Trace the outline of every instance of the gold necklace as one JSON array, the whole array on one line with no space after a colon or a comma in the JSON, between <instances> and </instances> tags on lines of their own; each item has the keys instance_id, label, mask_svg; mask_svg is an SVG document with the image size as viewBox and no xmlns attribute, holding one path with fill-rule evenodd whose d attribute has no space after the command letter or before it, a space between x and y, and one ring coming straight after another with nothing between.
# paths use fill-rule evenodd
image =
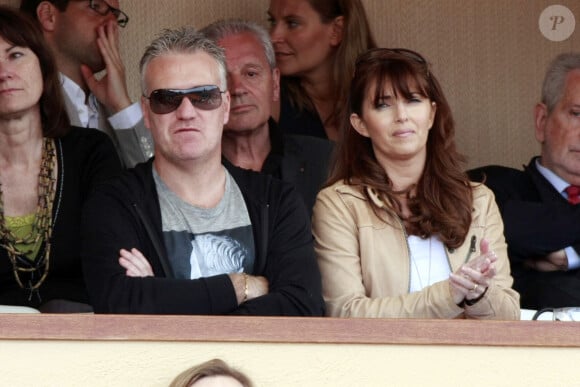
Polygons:
<instances>
[{"instance_id":1,"label":"gold necklace","mask_svg":"<svg viewBox=\"0 0 580 387\"><path fill-rule=\"evenodd\" d=\"M5 249L11 262L15 279L19 286L23 289L30 291L30 298L35 293L45 280L48 274L50 261L52 226L52 212L55 193L55 169L57 162L54 139L43 138L43 150L40 170L38 178L38 201L33 225L29 234L19 239L7 228L4 213L4 206L0 182L0 246ZM33 262L23 257L21 252L16 249L16 244L33 244L44 241L44 253L38 255L38 259ZM21 278L21 274L29 274L26 281Z\"/></svg>"}]
</instances>

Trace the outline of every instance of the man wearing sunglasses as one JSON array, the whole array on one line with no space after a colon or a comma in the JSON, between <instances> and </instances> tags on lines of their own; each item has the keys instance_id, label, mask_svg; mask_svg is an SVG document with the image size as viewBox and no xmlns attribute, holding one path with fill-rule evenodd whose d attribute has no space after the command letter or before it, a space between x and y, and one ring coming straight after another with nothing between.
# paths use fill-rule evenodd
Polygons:
<instances>
[{"instance_id":1,"label":"man wearing sunglasses","mask_svg":"<svg viewBox=\"0 0 580 387\"><path fill-rule=\"evenodd\" d=\"M225 51L228 76L228 86L232 100L229 121L225 126L222 141L222 152L226 159L238 166L269 174L277 178L293 183L304 200L310 212L313 207L317 193L327 177L329 160L333 144L327 140L308 136L292 135L284 135L271 117L273 104L279 100L280 86L280 72L276 66L274 50L267 31L255 23L241 20L221 20L206 27L200 31L221 45Z\"/></svg>"},{"instance_id":2,"label":"man wearing sunglasses","mask_svg":"<svg viewBox=\"0 0 580 387\"><path fill-rule=\"evenodd\" d=\"M99 187L86 205L82 223L83 244L81 253L86 283L96 313L187 314L323 315L320 276L315 260L308 211L293 187L270 176L222 164L221 135L229 117L230 95L227 89L224 51L213 42L189 27L175 30L166 30L147 48L141 61L142 105L145 121L155 140L155 158L130 170L118 180Z\"/></svg>"},{"instance_id":3,"label":"man wearing sunglasses","mask_svg":"<svg viewBox=\"0 0 580 387\"><path fill-rule=\"evenodd\" d=\"M104 131L112 138L121 159L127 167L131 167L150 158L153 154L153 147L150 133L144 126L140 104L131 102L128 93L124 67L119 50L119 27L125 27L129 19L127 15L119 9L119 0L21 0L20 9L37 20L56 59L61 78L67 110L72 126L93 127ZM94 75L104 70L106 74L98 80Z\"/></svg>"}]
</instances>

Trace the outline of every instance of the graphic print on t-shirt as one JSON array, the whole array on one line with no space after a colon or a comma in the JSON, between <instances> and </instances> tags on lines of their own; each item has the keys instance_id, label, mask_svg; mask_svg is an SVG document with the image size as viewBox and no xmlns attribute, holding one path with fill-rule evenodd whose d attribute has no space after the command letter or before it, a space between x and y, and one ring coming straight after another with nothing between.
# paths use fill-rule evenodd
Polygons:
<instances>
[{"instance_id":1,"label":"graphic print on t-shirt","mask_svg":"<svg viewBox=\"0 0 580 387\"><path fill-rule=\"evenodd\" d=\"M253 273L255 257L255 249L252 228L245 202L237 184L226 170L226 181L224 195L220 202L213 208L202 208L191 205L185 202L167 188L154 169L154 177L158 193L162 218L163 238L167 253L175 278L192 279L239 272Z\"/></svg>"},{"instance_id":2,"label":"graphic print on t-shirt","mask_svg":"<svg viewBox=\"0 0 580 387\"><path fill-rule=\"evenodd\" d=\"M185 231L168 231L163 233L174 274L178 278L194 279L204 277L208 277L226 273L252 272L254 259L253 243L247 243L252 241L252 233L251 226L247 226L229 230L224 230L218 233L209 233L194 235Z\"/></svg>"}]
</instances>

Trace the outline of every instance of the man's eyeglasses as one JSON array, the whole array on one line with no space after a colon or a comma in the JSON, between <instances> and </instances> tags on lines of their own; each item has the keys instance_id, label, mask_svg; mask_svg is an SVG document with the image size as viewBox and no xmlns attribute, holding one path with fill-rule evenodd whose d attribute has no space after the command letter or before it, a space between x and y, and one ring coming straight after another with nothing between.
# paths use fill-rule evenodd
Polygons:
<instances>
[{"instance_id":1,"label":"man's eyeglasses","mask_svg":"<svg viewBox=\"0 0 580 387\"><path fill-rule=\"evenodd\" d=\"M89 0L89 7L94 11L98 13L103 16L105 16L110 13L114 15L117 21L117 24L121 27L125 27L129 20L129 16L119 9L113 7L103 0Z\"/></svg>"},{"instance_id":2,"label":"man's eyeglasses","mask_svg":"<svg viewBox=\"0 0 580 387\"><path fill-rule=\"evenodd\" d=\"M226 91L221 91L217 85L205 85L187 89L159 89L152 91L149 97L143 96L148 99L152 111L157 114L167 114L176 110L181 104L184 98L188 98L194 107L207 111L216 109L222 104L222 94Z\"/></svg>"}]
</instances>

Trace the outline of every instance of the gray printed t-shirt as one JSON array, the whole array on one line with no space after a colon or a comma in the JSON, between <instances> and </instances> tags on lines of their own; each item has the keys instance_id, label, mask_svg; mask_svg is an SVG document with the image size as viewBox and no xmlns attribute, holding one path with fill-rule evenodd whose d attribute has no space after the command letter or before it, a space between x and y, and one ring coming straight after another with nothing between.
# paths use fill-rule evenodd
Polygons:
<instances>
[{"instance_id":1,"label":"gray printed t-shirt","mask_svg":"<svg viewBox=\"0 0 580 387\"><path fill-rule=\"evenodd\" d=\"M153 166L153 174L159 198L162 220L162 228L164 241L168 256L175 278L186 279L193 279L214 276L220 274L245 272L252 273L255 259L255 248L250 218L240 189L227 170L224 196L215 208L202 208L191 205L182 200L165 185Z\"/></svg>"}]
</instances>

